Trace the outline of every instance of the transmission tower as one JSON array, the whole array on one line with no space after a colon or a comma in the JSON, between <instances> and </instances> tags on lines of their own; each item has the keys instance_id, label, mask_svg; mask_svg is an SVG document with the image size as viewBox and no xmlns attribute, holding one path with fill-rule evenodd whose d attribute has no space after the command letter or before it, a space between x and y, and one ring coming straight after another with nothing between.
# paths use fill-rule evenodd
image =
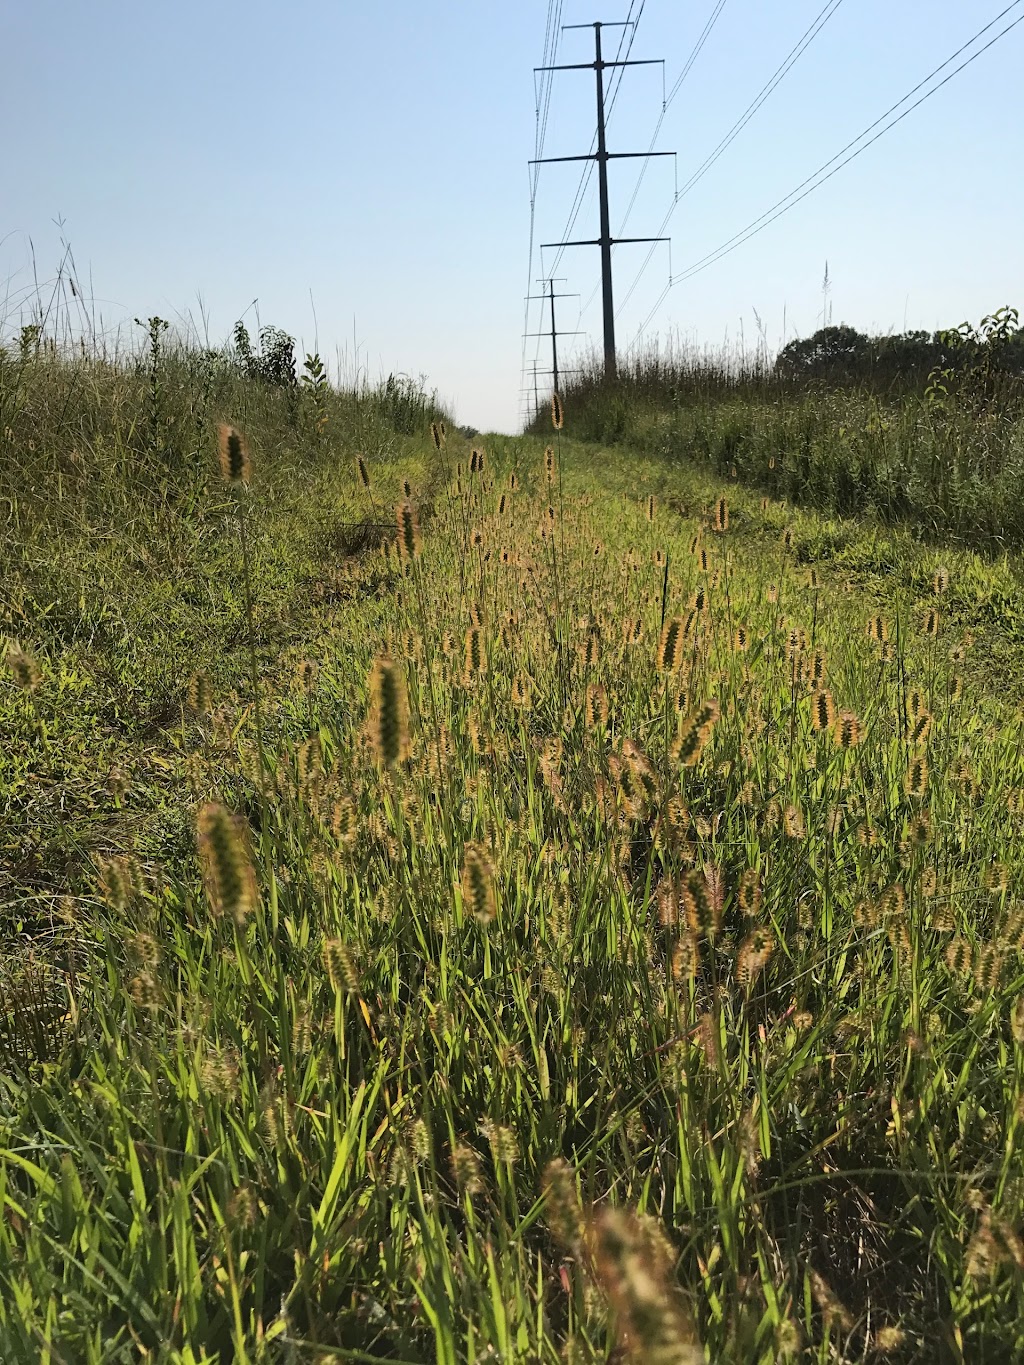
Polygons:
<instances>
[{"instance_id":1,"label":"transmission tower","mask_svg":"<svg viewBox=\"0 0 1024 1365\"><path fill-rule=\"evenodd\" d=\"M604 73L609 68L639 65L663 64L658 59L605 61L602 54L602 29L627 25L595 23L566 25L565 29L579 29L593 27L595 39L595 60L591 63L577 63L535 68L538 73L571 70L595 70L596 79L597 113L597 151L586 155L540 158L531 161L530 165L577 161L597 161L599 183L600 236L594 239L541 244L541 249L564 248L572 246L598 246L601 250L605 376L614 378L617 370L616 359L612 270L612 246L625 243L649 243L668 239L643 237L615 238L611 237L607 167L610 159L656 156L674 156L675 152L608 152L606 142L606 123Z\"/></svg>"},{"instance_id":2,"label":"transmission tower","mask_svg":"<svg viewBox=\"0 0 1024 1365\"><path fill-rule=\"evenodd\" d=\"M550 330L524 334L528 337L535 338L550 335L552 351L552 367L550 372L553 377L553 387L556 392L560 391L560 374L567 373L559 368L557 338L561 336L575 336L582 335L582 331L559 331L556 325L555 300L563 298L578 298L580 294L556 294L554 288L555 282L564 282L564 279L549 278L536 281L542 285L547 284L549 291L539 295L527 296L530 301L542 300L550 303Z\"/></svg>"}]
</instances>

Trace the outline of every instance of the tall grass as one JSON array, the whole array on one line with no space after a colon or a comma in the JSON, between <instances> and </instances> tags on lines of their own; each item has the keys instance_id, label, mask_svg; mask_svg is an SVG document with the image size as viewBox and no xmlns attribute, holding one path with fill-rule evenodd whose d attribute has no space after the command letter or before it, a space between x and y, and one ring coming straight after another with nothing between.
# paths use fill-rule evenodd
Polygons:
<instances>
[{"instance_id":1,"label":"tall grass","mask_svg":"<svg viewBox=\"0 0 1024 1365\"><path fill-rule=\"evenodd\" d=\"M291 385L251 376L232 347L215 351L178 339L151 318L135 351L55 339L32 323L0 350L0 639L29 649L42 665L53 717L44 724L13 695L0 694L0 773L8 886L46 896L80 887L98 856L132 829L146 858L191 838L178 803L169 801L164 780L191 673L205 671L225 695L236 688L247 707L255 704L253 675L279 668L279 655L303 642L302 611L311 594L337 593L330 580L348 556L385 535L356 475L353 457L359 451L386 498L397 495L400 473L425 492L433 477L433 461L408 432L444 415L431 395L409 383L356 381L350 389L327 383L313 357ZM216 429L225 418L242 425L255 459L254 483L240 497L218 477ZM251 574L245 574L236 525L242 509ZM0 923L24 914L0 909Z\"/></svg>"},{"instance_id":2,"label":"tall grass","mask_svg":"<svg viewBox=\"0 0 1024 1365\"><path fill-rule=\"evenodd\" d=\"M738 479L795 505L820 506L847 516L908 523L924 535L946 538L993 552L1024 546L1024 412L1018 380L1005 376L991 393L979 383L980 368L955 377L950 370L908 386L902 382L879 390L869 384L806 381L775 365L766 352L697 353L653 347L626 360L615 383L606 382L595 360L568 384L566 394L580 439L603 444L622 443L670 461L694 461L723 479Z\"/></svg>"},{"instance_id":3,"label":"tall grass","mask_svg":"<svg viewBox=\"0 0 1024 1365\"><path fill-rule=\"evenodd\" d=\"M49 518L67 528L92 516L119 516L133 498L140 507L151 506L157 493L193 508L211 473L208 453L211 429L227 414L244 426L254 444L264 442L275 458L262 462L265 482L292 479L302 461L314 464L338 444L363 450L371 460L389 459L408 435L420 432L433 417L444 414L436 398L409 379L391 376L375 384L361 375L350 389L299 382L284 384L254 380L231 347L214 350L152 330L161 319L150 319L150 343L128 353L101 344L61 346L27 326L18 338L0 350L0 439L3 443L0 492L12 529L21 534L27 518ZM323 362L307 356L320 375Z\"/></svg>"},{"instance_id":4,"label":"tall grass","mask_svg":"<svg viewBox=\"0 0 1024 1365\"><path fill-rule=\"evenodd\" d=\"M571 398L551 442L498 439L471 453L437 421L407 452L410 488L387 488L372 464L333 460L333 483L396 509L390 533L301 600L305 653L256 679L272 723L262 737L240 679L194 680L177 742L192 794L181 804L195 843L145 863L127 843L99 857L94 883L54 905L49 923L11 937L0 1058L0 1359L105 1361L713 1361L1012 1360L1024 1352L1022 842L1024 725L982 685L967 641L947 623L953 575L936 555L882 607L802 563L790 508L709 483L704 505L683 506L662 463L638 454L593 471L592 450L574 443ZM56 641L36 672L27 653L12 656L6 701L38 763L60 728L67 668ZM251 434L253 520L278 449ZM238 543L224 517L206 529L236 566Z\"/></svg>"}]
</instances>

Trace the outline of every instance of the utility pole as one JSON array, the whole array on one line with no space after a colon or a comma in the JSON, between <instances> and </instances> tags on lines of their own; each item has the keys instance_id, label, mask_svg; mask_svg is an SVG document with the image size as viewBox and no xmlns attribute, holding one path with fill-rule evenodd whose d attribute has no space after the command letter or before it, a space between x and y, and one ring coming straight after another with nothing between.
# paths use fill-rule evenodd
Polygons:
<instances>
[{"instance_id":1,"label":"utility pole","mask_svg":"<svg viewBox=\"0 0 1024 1365\"><path fill-rule=\"evenodd\" d=\"M597 120L597 151L588 155L544 158L531 161L530 165L574 161L597 161L599 181L600 235L597 239L541 244L541 249L588 245L601 247L604 351L605 376L613 380L617 372L614 317L614 302L612 272L612 246L622 243L646 243L668 239L664 238L615 238L611 236L607 167L609 159L655 156L675 156L673 152L612 153L607 150L604 78L604 71L609 68L639 65L660 64L658 60L603 60L601 29L628 25L596 22L591 24L564 25L565 30L593 27L595 38L595 59L593 63L579 63L535 68L535 72L550 72L568 70L594 70L596 74Z\"/></svg>"},{"instance_id":2,"label":"utility pole","mask_svg":"<svg viewBox=\"0 0 1024 1365\"><path fill-rule=\"evenodd\" d=\"M575 336L584 334L580 331L562 332L556 328L555 300L562 298L578 298L579 294L556 294L554 288L555 282L565 282L562 278L551 277L546 280L542 279L537 281L538 285L548 284L548 293L526 297L532 301L541 300L550 302L550 316L551 320L550 333L552 352L552 370L554 391L560 392L559 381L560 377L557 342L558 336ZM546 332L525 333L526 337L538 337L548 335Z\"/></svg>"},{"instance_id":3,"label":"utility pole","mask_svg":"<svg viewBox=\"0 0 1024 1365\"><path fill-rule=\"evenodd\" d=\"M606 141L602 48L601 41L601 23L595 23L595 62L597 93L597 149L599 184L599 203L605 362L606 376L615 378L617 368L614 326L610 217L609 206L607 168L608 157Z\"/></svg>"},{"instance_id":4,"label":"utility pole","mask_svg":"<svg viewBox=\"0 0 1024 1365\"><path fill-rule=\"evenodd\" d=\"M539 377L543 375L551 375L552 371L541 366L535 365L527 372L532 380L532 385L520 389L520 397L528 400L531 394L533 402L532 414L535 419L541 410ZM579 369L560 369L559 374L563 376L570 373L579 373Z\"/></svg>"}]
</instances>

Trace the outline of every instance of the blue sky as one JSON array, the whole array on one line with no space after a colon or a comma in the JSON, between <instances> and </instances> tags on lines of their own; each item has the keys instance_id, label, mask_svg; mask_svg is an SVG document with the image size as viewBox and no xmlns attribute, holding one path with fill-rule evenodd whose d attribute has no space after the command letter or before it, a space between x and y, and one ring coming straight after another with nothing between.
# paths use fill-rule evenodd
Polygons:
<instances>
[{"instance_id":1,"label":"blue sky","mask_svg":"<svg viewBox=\"0 0 1024 1365\"><path fill-rule=\"evenodd\" d=\"M548 0L349 3L345 0L178 0L175 4L117 0L32 0L0 14L5 73L0 99L5 136L5 192L0 205L0 307L10 328L31 275L31 240L41 277L55 268L65 236L108 328L128 338L135 314L199 318L201 298L215 340L258 298L258 313L350 370L355 356L372 378L393 371L425 376L475 427L514 430L519 420L524 292L543 262L528 270L529 174L535 136L533 66L542 61ZM1019 175L1024 135L1018 80L1024 54L1024 23L818 191L738 250L669 292L647 333L715 346L755 334L755 308L773 345L821 324L823 266L829 261L832 319L879 331L953 324L1011 302L1024 306L1024 183ZM844 0L806 52L717 163L679 204L672 220L672 270L677 275L779 200L1000 11L1010 0ZM680 184L701 164L822 9L823 0L728 0L665 118L657 146L677 152ZM671 89L716 1L634 0L635 57L664 58ZM646 151L661 109L662 75L658 66L628 70L609 122L610 150ZM587 152L595 123L593 73L563 72L553 83L545 155ZM586 329L585 346L601 339L598 250L568 250L556 270L578 299L561 304L560 325ZM581 171L571 165L544 167L536 198L536 241L560 238ZM655 233L674 197L672 161L651 161L628 224L629 235ZM618 321L620 347L627 346L669 280L669 252L660 247ZM631 5L562 0L562 23L623 19ZM641 163L622 161L611 168L612 230L618 229ZM624 299L647 248L623 245L615 251L616 298ZM563 33L557 61L589 60L592 31ZM597 210L592 191L575 232L596 236Z\"/></svg>"}]
</instances>

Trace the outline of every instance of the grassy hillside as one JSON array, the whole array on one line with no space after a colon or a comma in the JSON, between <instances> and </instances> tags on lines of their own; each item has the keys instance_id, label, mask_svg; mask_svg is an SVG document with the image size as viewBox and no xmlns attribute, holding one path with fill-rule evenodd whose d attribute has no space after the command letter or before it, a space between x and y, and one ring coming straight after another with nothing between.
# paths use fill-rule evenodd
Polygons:
<instances>
[{"instance_id":1,"label":"grassy hillside","mask_svg":"<svg viewBox=\"0 0 1024 1365\"><path fill-rule=\"evenodd\" d=\"M247 372L236 352L202 352L169 345L156 329L156 350L120 360L56 353L27 328L20 349L0 350L0 503L7 527L0 541L0 636L29 651L42 673L41 685L26 695L11 688L0 690L0 787L5 811L0 843L0 887L23 917L34 903L48 917L55 895L92 885L97 858L123 850L126 836L142 858L192 846L193 836L180 786L188 746L183 725L190 678L208 674L219 700L208 729L216 752L233 746L232 731L253 709L252 648L259 676L277 677L322 651L314 609L344 600L343 578L350 558L391 531L393 503L405 478L424 497L435 475L421 435L438 411L430 398L406 383L342 393L312 381L284 385ZM254 457L255 475L243 498L250 559L251 619L247 612L236 504L217 473L217 423L227 415L243 425ZM373 478L369 491L361 483L354 458L361 451ZM238 709L230 725L224 705Z\"/></svg>"},{"instance_id":2,"label":"grassy hillside","mask_svg":"<svg viewBox=\"0 0 1024 1365\"><path fill-rule=\"evenodd\" d=\"M240 382L220 395L175 472L104 443L103 501L85 478L55 480L67 441L47 440L38 479L20 475L6 589L16 604L3 698L6 823L18 847L6 909L0 1079L0 1359L16 1361L862 1361L1012 1361L1024 1351L1024 968L1024 723L1019 712L1020 586L1011 564L792 506L630 447L576 442L574 412L551 438L489 439L472 455L459 438L368 425L373 402L324 395L337 426L309 427L304 396ZM248 432L252 478L226 483L216 474L214 416Z\"/></svg>"}]
</instances>

